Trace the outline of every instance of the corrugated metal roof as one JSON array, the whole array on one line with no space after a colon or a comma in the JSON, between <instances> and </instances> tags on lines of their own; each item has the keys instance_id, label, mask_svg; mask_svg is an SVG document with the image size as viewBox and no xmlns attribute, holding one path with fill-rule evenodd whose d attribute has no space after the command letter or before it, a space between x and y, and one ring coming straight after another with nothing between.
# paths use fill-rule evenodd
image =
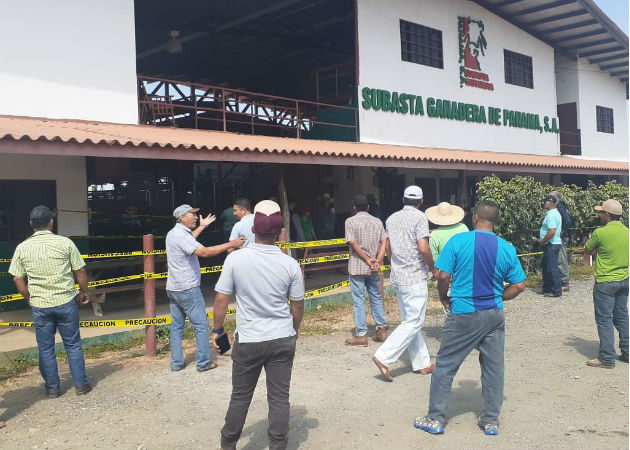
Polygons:
<instances>
[{"instance_id":1,"label":"corrugated metal roof","mask_svg":"<svg viewBox=\"0 0 630 450\"><path fill-rule=\"evenodd\" d=\"M334 157L338 164L351 164L358 159L377 165L403 161L415 162L462 163L473 165L510 166L516 171L525 167L539 167L547 172L557 169L575 169L579 172L588 173L592 170L607 171L618 174L628 172L628 162L593 160L562 156L544 156L465 150L455 150L349 142L326 141L237 134L224 132L143 125L130 125L74 120L60 120L12 116L0 116L0 153L6 143L35 141L53 143L103 144L127 150L123 155L134 159L134 150L141 148L156 149L155 158L163 157L160 151L169 149L178 151L197 150L221 152L221 158L228 159L224 152L277 154L286 158L276 162L293 162L285 156L300 155ZM58 154L67 154L62 145Z\"/></svg>"},{"instance_id":2,"label":"corrugated metal roof","mask_svg":"<svg viewBox=\"0 0 630 450\"><path fill-rule=\"evenodd\" d=\"M624 82L628 83L628 64L629 42L628 36L613 22L606 16L592 0L472 0L480 5L540 39L566 55L585 57L592 63Z\"/></svg>"}]
</instances>

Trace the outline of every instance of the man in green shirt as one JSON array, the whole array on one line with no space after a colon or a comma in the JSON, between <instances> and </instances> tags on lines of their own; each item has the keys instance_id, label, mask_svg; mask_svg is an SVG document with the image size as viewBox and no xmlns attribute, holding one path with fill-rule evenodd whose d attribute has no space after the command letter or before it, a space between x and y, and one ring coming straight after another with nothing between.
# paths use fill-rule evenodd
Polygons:
<instances>
[{"instance_id":1,"label":"man in green shirt","mask_svg":"<svg viewBox=\"0 0 630 450\"><path fill-rule=\"evenodd\" d=\"M232 205L224 210L221 214L219 218L223 224L223 241L225 242L229 241L229 239L233 226L237 223L239 219L234 215L234 211Z\"/></svg>"},{"instance_id":2,"label":"man in green shirt","mask_svg":"<svg viewBox=\"0 0 630 450\"><path fill-rule=\"evenodd\" d=\"M435 230L431 231L431 235L429 241L429 245L435 262L439 254L451 237L460 233L469 231L468 227L461 222L465 215L464 211L461 207L449 204L448 202L442 202L436 206L428 208L425 213L429 221L439 227Z\"/></svg>"},{"instance_id":3,"label":"man in green shirt","mask_svg":"<svg viewBox=\"0 0 630 450\"><path fill-rule=\"evenodd\" d=\"M75 244L69 239L52 233L54 213L48 208L42 205L34 208L30 213L30 223L35 233L17 246L8 271L14 277L14 283L31 307L39 353L39 368L43 378L48 399L60 396L60 382L55 352L55 332L59 330L67 355L71 376L77 395L84 395L92 390L86 374L79 327L79 318L78 303L89 304L88 281L84 262ZM75 288L75 276L79 286L80 291Z\"/></svg>"},{"instance_id":4,"label":"man in green shirt","mask_svg":"<svg viewBox=\"0 0 630 450\"><path fill-rule=\"evenodd\" d=\"M609 199L600 206L595 206L594 210L599 211L601 221L604 226L595 230L585 246L584 257L584 265L590 265L591 255L597 254L595 273L596 280L593 292L593 297L595 317L600 342L598 358L585 362L589 366L603 368L614 368L617 357L614 346L614 328L619 332L619 345L621 352L619 360L628 363L629 354L628 295L629 287L628 283L629 249L629 230L620 220L622 213L622 206L617 200Z\"/></svg>"}]
</instances>

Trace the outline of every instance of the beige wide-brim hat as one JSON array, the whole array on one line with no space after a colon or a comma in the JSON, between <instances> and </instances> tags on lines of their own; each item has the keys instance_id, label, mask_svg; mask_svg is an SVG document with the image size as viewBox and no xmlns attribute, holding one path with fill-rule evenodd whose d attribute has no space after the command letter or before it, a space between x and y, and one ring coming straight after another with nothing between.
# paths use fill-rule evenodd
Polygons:
<instances>
[{"instance_id":1,"label":"beige wide-brim hat","mask_svg":"<svg viewBox=\"0 0 630 450\"><path fill-rule=\"evenodd\" d=\"M436 206L428 208L425 213L429 221L437 225L450 225L458 223L464 218L465 212L461 207L449 204L448 202L442 202Z\"/></svg>"}]
</instances>

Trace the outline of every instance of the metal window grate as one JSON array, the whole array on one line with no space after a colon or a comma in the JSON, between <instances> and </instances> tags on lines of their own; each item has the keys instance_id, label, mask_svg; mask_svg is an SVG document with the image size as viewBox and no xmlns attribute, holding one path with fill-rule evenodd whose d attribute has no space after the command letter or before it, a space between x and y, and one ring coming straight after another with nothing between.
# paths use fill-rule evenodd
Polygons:
<instances>
[{"instance_id":1,"label":"metal window grate","mask_svg":"<svg viewBox=\"0 0 630 450\"><path fill-rule=\"evenodd\" d=\"M533 88L533 72L532 57L504 49L504 61L505 83L534 89Z\"/></svg>"},{"instance_id":2,"label":"metal window grate","mask_svg":"<svg viewBox=\"0 0 630 450\"><path fill-rule=\"evenodd\" d=\"M600 106L596 106L596 111L597 131L600 132L614 134L614 125L613 110L614 109Z\"/></svg>"},{"instance_id":3,"label":"metal window grate","mask_svg":"<svg viewBox=\"0 0 630 450\"><path fill-rule=\"evenodd\" d=\"M443 54L442 31L403 20L400 20L401 48L401 57L403 61L415 63L437 68L443 69Z\"/></svg>"}]
</instances>

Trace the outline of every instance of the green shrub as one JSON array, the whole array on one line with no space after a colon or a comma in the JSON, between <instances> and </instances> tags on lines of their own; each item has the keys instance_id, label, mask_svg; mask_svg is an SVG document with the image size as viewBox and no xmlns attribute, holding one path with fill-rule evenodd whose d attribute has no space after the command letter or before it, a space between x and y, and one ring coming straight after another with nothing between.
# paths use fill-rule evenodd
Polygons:
<instances>
[{"instance_id":1,"label":"green shrub","mask_svg":"<svg viewBox=\"0 0 630 450\"><path fill-rule=\"evenodd\" d=\"M628 188L613 180L600 186L589 181L587 189L574 185L553 186L544 184L531 177L516 176L509 180L502 181L496 174L484 178L477 184L477 200L492 200L499 205L500 215L494 231L513 244L519 253L527 253L540 250L535 241L539 236L539 231L545 212L541 205L541 200L553 190L560 192L569 214L573 218L570 246L581 246L596 227L600 225L599 216L592 208L610 197L621 202L623 209L622 222L628 225Z\"/></svg>"}]
</instances>

